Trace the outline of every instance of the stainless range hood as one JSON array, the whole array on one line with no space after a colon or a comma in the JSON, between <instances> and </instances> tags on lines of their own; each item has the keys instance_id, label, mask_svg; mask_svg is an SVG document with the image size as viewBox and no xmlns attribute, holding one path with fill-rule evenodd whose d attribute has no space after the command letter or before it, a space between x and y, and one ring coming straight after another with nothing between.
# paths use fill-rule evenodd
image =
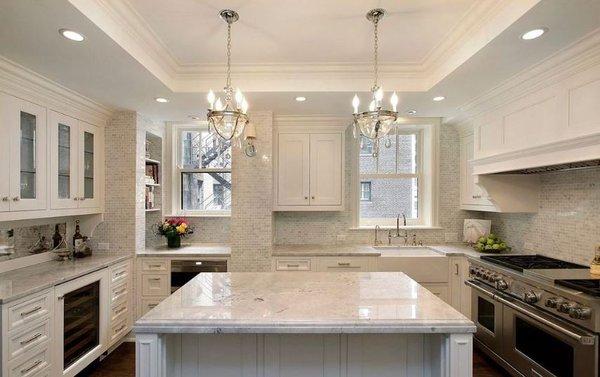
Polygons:
<instances>
[{"instance_id":1,"label":"stainless range hood","mask_svg":"<svg viewBox=\"0 0 600 377\"><path fill-rule=\"evenodd\" d=\"M537 174L551 172L566 171L586 169L595 168L600 168L600 159L593 160L583 161L569 163L565 163L545 166L522 169L499 173L493 173L496 174Z\"/></svg>"}]
</instances>

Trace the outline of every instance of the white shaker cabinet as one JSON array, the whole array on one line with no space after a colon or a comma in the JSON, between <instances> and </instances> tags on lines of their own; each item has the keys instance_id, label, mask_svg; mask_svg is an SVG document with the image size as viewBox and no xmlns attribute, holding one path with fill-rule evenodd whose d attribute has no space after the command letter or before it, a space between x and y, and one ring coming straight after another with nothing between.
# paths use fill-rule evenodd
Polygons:
<instances>
[{"instance_id":1,"label":"white shaker cabinet","mask_svg":"<svg viewBox=\"0 0 600 377\"><path fill-rule=\"evenodd\" d=\"M331 210L335 211L343 209L343 168L344 159L343 150L344 136L341 131L314 131L296 132L279 132L277 136L277 152L275 186L275 197L274 210L285 211L324 211Z\"/></svg>"},{"instance_id":2,"label":"white shaker cabinet","mask_svg":"<svg viewBox=\"0 0 600 377\"><path fill-rule=\"evenodd\" d=\"M103 140L101 129L95 126L55 112L49 111L50 143L50 181L51 209L84 208L100 208L100 187L102 167L100 165Z\"/></svg>"},{"instance_id":3,"label":"white shaker cabinet","mask_svg":"<svg viewBox=\"0 0 600 377\"><path fill-rule=\"evenodd\" d=\"M461 209L474 210L481 210L494 211L494 205L488 200L486 191L476 184L471 161L474 156L474 140L473 135L468 135L460 139L460 171L461 205Z\"/></svg>"},{"instance_id":4,"label":"white shaker cabinet","mask_svg":"<svg viewBox=\"0 0 600 377\"><path fill-rule=\"evenodd\" d=\"M3 141L1 147L2 166L0 172L0 210L7 211L40 210L46 208L46 176L47 168L46 147L47 143L46 134L46 109L35 104L4 94L0 94L0 124Z\"/></svg>"}]
</instances>

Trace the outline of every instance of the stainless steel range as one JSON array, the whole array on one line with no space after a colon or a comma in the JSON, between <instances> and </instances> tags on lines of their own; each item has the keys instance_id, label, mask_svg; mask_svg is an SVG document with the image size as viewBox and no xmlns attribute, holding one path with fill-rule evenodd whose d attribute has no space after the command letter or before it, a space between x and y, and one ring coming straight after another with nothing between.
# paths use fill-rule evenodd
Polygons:
<instances>
[{"instance_id":1,"label":"stainless steel range","mask_svg":"<svg viewBox=\"0 0 600 377\"><path fill-rule=\"evenodd\" d=\"M496 256L485 256L470 262L470 279L465 283L472 288L472 318L477 328L475 342L477 346L496 360L515 376L599 377L600 289L600 280L594 279L587 267L539 255L500 255Z\"/></svg>"}]
</instances>

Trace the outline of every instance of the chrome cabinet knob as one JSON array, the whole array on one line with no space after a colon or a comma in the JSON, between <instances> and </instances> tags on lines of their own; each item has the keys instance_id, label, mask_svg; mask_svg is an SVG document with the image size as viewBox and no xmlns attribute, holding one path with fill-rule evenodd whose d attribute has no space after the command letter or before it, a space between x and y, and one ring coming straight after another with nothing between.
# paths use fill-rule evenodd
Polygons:
<instances>
[{"instance_id":1,"label":"chrome cabinet knob","mask_svg":"<svg viewBox=\"0 0 600 377\"><path fill-rule=\"evenodd\" d=\"M545 306L551 308L558 308L559 305L564 301L562 298L556 297L550 297L545 300Z\"/></svg>"},{"instance_id":2,"label":"chrome cabinet knob","mask_svg":"<svg viewBox=\"0 0 600 377\"><path fill-rule=\"evenodd\" d=\"M8 202L10 198L8 196L4 196L3 198L2 196L2 201L4 202Z\"/></svg>"},{"instance_id":3,"label":"chrome cabinet knob","mask_svg":"<svg viewBox=\"0 0 600 377\"><path fill-rule=\"evenodd\" d=\"M20 201L20 197L16 196L14 198L13 196L13 201L17 202Z\"/></svg>"},{"instance_id":4,"label":"chrome cabinet knob","mask_svg":"<svg viewBox=\"0 0 600 377\"><path fill-rule=\"evenodd\" d=\"M533 304L539 301L539 295L532 291L530 291L525 293L524 292L523 299L524 301L529 304Z\"/></svg>"},{"instance_id":5,"label":"chrome cabinet knob","mask_svg":"<svg viewBox=\"0 0 600 377\"><path fill-rule=\"evenodd\" d=\"M496 281L496 288L503 291L508 289L508 284L504 279L500 278L500 279Z\"/></svg>"},{"instance_id":6,"label":"chrome cabinet knob","mask_svg":"<svg viewBox=\"0 0 600 377\"><path fill-rule=\"evenodd\" d=\"M559 312L567 314L570 313L571 309L575 307L576 305L575 303L571 302L562 302L557 308L557 309Z\"/></svg>"},{"instance_id":7,"label":"chrome cabinet knob","mask_svg":"<svg viewBox=\"0 0 600 377\"><path fill-rule=\"evenodd\" d=\"M572 318L576 319L585 320L591 318L591 309L587 307L574 307L569 310L569 316Z\"/></svg>"}]
</instances>

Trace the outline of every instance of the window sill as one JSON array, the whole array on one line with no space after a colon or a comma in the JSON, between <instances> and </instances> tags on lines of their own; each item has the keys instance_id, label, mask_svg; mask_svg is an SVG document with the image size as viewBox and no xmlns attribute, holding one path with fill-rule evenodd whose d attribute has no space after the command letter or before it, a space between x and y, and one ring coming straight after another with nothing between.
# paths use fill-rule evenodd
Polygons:
<instances>
[{"instance_id":1,"label":"window sill","mask_svg":"<svg viewBox=\"0 0 600 377\"><path fill-rule=\"evenodd\" d=\"M232 214L228 213L217 213L213 214L205 213L178 213L176 214L165 214L164 217L175 217L196 218L230 218Z\"/></svg>"},{"instance_id":2,"label":"window sill","mask_svg":"<svg viewBox=\"0 0 600 377\"><path fill-rule=\"evenodd\" d=\"M418 225L409 225L407 226L400 226L401 231L402 230L406 229L407 230L440 230L444 229L444 228L440 226ZM374 230L376 226L360 226L358 227L350 227L349 230ZM385 230L396 229L396 226L380 226L380 229Z\"/></svg>"}]
</instances>

